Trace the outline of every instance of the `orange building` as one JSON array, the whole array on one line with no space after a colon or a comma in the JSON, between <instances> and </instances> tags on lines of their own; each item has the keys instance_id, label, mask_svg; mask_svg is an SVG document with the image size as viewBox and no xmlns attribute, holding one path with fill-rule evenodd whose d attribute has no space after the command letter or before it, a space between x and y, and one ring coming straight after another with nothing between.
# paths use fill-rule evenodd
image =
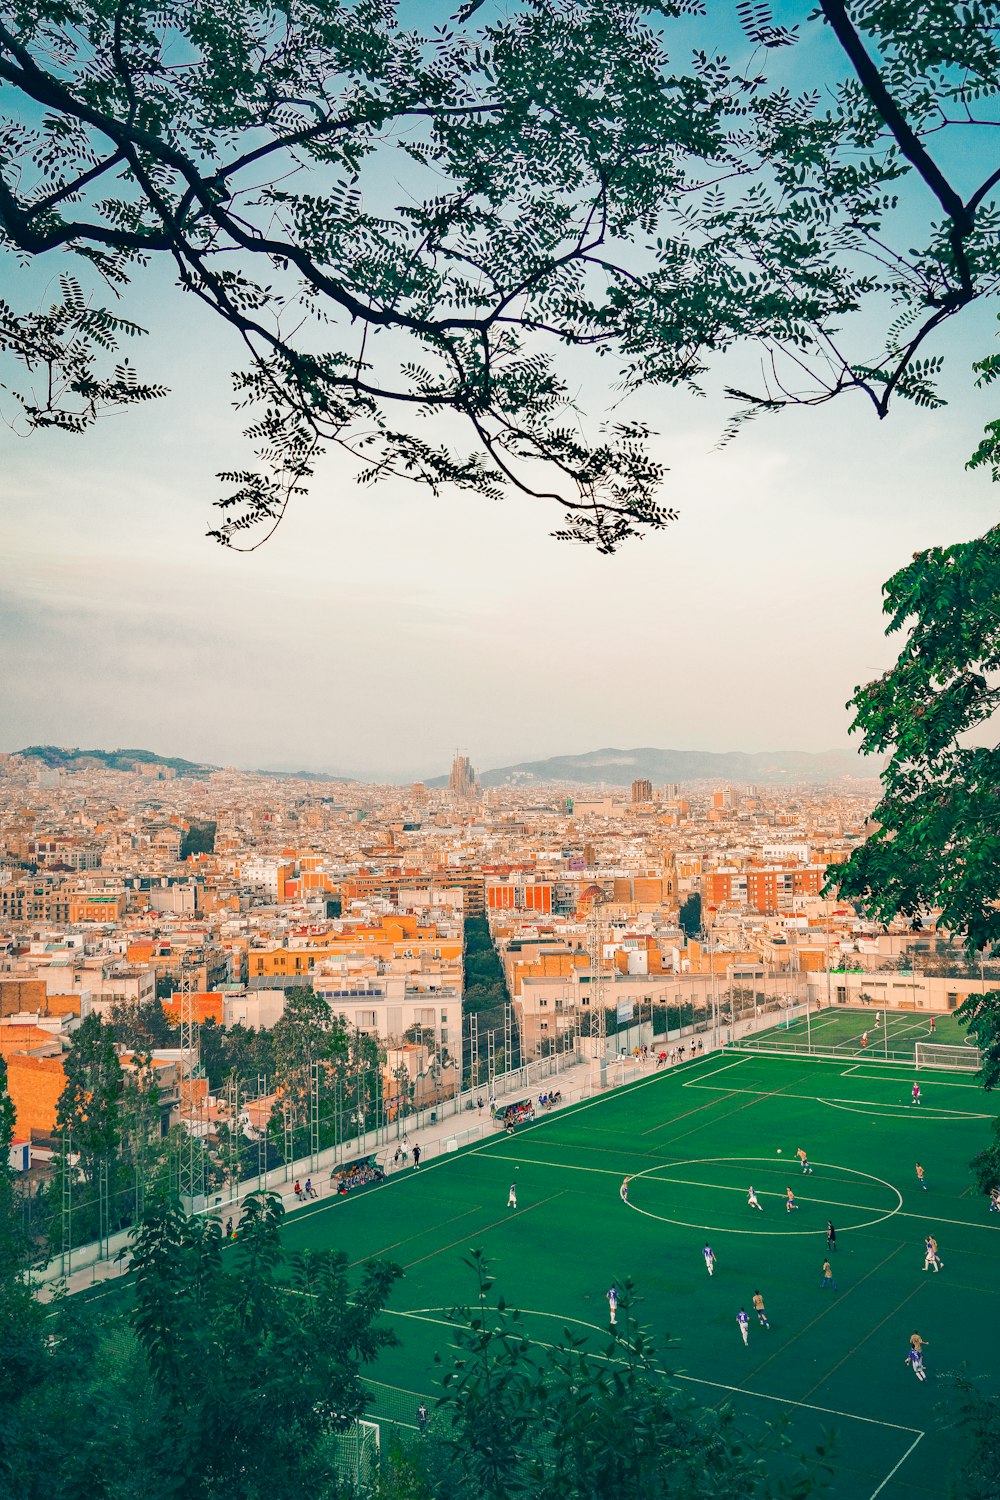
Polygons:
<instances>
[{"instance_id":1,"label":"orange building","mask_svg":"<svg viewBox=\"0 0 1000 1500\"><path fill-rule=\"evenodd\" d=\"M0 978L0 1016L13 1015L22 1012L31 1012L40 1013L45 1011L47 995L45 981L40 979L24 979Z\"/></svg>"},{"instance_id":2,"label":"orange building","mask_svg":"<svg viewBox=\"0 0 1000 1500\"><path fill-rule=\"evenodd\" d=\"M552 910L552 886L550 882L534 881L505 881L489 879L486 883L487 908L492 912L505 910L528 911L550 914Z\"/></svg>"},{"instance_id":3,"label":"orange building","mask_svg":"<svg viewBox=\"0 0 1000 1500\"><path fill-rule=\"evenodd\" d=\"M825 876L825 866L780 867L771 866L757 867L750 866L746 872L748 904L759 913L773 913L787 908L795 897L814 896L818 895Z\"/></svg>"},{"instance_id":4,"label":"orange building","mask_svg":"<svg viewBox=\"0 0 1000 1500\"><path fill-rule=\"evenodd\" d=\"M86 893L75 893L69 897L69 920L71 924L90 921L105 923L117 923L124 915L126 907L126 896L121 894L103 892L94 894Z\"/></svg>"},{"instance_id":5,"label":"orange building","mask_svg":"<svg viewBox=\"0 0 1000 1500\"><path fill-rule=\"evenodd\" d=\"M223 1023L223 996L221 992L209 991L200 991L191 995L193 1019L200 1024L210 1020L220 1025ZM181 1019L183 999L179 992L175 992L172 996L161 1000L162 1009L167 1019L177 1024Z\"/></svg>"},{"instance_id":6,"label":"orange building","mask_svg":"<svg viewBox=\"0 0 1000 1500\"><path fill-rule=\"evenodd\" d=\"M20 1052L7 1057L7 1088L15 1110L15 1134L26 1138L33 1134L47 1136L55 1131L58 1100L65 1086L66 1076L62 1061L59 1057L33 1055ZM51 1042L51 1037L46 1034L46 1041Z\"/></svg>"}]
</instances>

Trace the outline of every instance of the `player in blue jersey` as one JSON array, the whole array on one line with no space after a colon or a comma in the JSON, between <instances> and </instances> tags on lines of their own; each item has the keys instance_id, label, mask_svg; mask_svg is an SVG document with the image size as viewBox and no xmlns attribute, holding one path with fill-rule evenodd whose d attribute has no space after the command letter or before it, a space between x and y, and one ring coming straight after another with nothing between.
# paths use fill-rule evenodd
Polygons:
<instances>
[{"instance_id":1,"label":"player in blue jersey","mask_svg":"<svg viewBox=\"0 0 1000 1500\"><path fill-rule=\"evenodd\" d=\"M748 1339L749 1317L745 1310L741 1308L737 1316L737 1320L744 1345L748 1345Z\"/></svg>"},{"instance_id":2,"label":"player in blue jersey","mask_svg":"<svg viewBox=\"0 0 1000 1500\"><path fill-rule=\"evenodd\" d=\"M714 1266L716 1258L715 1253L711 1246L706 1243L703 1253L707 1272L711 1277L714 1272Z\"/></svg>"}]
</instances>

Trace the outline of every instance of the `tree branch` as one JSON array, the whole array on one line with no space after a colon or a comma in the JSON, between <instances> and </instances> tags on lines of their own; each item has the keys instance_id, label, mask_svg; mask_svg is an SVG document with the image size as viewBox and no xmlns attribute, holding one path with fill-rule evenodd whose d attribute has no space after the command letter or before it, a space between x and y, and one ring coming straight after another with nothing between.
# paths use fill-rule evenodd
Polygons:
<instances>
[{"instance_id":1,"label":"tree branch","mask_svg":"<svg viewBox=\"0 0 1000 1500\"><path fill-rule=\"evenodd\" d=\"M875 63L866 50L848 15L844 0L820 0L820 8L852 65L869 98L895 139L900 150L935 196L953 225L949 237L961 286L960 292L952 293L948 300L959 307L974 297L974 285L963 243L974 228L974 210L966 206L927 151L890 94Z\"/></svg>"}]
</instances>

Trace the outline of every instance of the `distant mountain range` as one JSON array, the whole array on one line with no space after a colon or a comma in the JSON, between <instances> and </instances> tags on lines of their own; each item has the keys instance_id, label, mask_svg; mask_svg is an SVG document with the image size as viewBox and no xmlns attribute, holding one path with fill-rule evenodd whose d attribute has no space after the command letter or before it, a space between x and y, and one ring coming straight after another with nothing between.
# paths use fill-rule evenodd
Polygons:
<instances>
[{"instance_id":1,"label":"distant mountain range","mask_svg":"<svg viewBox=\"0 0 1000 1500\"><path fill-rule=\"evenodd\" d=\"M737 783L825 782L845 777L876 778L880 764L848 750L740 752L683 751L654 748L617 749L607 748L582 754L558 756L480 772L480 784L485 787L519 784L562 782L580 784L629 785L634 779L647 778L655 784L709 779ZM428 787L447 786L447 775L428 780Z\"/></svg>"},{"instance_id":2,"label":"distant mountain range","mask_svg":"<svg viewBox=\"0 0 1000 1500\"><path fill-rule=\"evenodd\" d=\"M557 783L626 786L636 779L647 778L655 784L701 780L738 783L825 782L847 777L864 779L877 777L881 765L878 758L865 759L850 751L709 752L648 748L623 749L607 748L582 754L559 756L497 768L479 773L483 787L539 783ZM203 776L221 768L136 748L109 750L69 748L48 745L27 747L13 753L55 769L71 771L101 766L127 772L144 763L171 767L178 776ZM354 779L335 772L259 770L255 774L307 781L349 781ZM448 785L447 774L425 780L428 788Z\"/></svg>"}]
</instances>

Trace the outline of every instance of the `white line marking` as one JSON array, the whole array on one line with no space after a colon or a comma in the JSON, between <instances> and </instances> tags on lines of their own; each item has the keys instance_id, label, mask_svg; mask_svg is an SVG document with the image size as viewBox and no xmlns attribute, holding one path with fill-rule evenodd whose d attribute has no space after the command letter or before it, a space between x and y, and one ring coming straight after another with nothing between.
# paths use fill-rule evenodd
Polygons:
<instances>
[{"instance_id":1,"label":"white line marking","mask_svg":"<svg viewBox=\"0 0 1000 1500\"><path fill-rule=\"evenodd\" d=\"M936 1106L915 1106L910 1102L877 1101L852 1099L822 1098L814 1094L796 1094L778 1091L717 1085L692 1079L684 1087L733 1094L747 1094L762 1098L780 1097L791 1099L797 1099L834 1106L850 1106L862 1113L866 1107L879 1110L900 1110L912 1118L938 1116L946 1120L950 1118L965 1119L993 1119L993 1115L989 1113L979 1113ZM877 1079L868 1081L883 1081Z\"/></svg>"},{"instance_id":2,"label":"white line marking","mask_svg":"<svg viewBox=\"0 0 1000 1500\"><path fill-rule=\"evenodd\" d=\"M658 1373L669 1379L706 1386L743 1396L852 1420L894 1431L918 1435L905 1457L925 1434L923 1430L859 1414L800 1401L729 1384L656 1367ZM594 1330L603 1337L609 1337L610 1330L579 1318L527 1308L520 1308L521 1315L545 1317L566 1324L573 1324ZM386 1308L386 1313L447 1327L454 1327L452 1319L429 1317L429 1313L451 1311L446 1308L431 1308L406 1311ZM544 1348L562 1348L542 1340L529 1338L525 1342ZM624 1360L610 1359L605 1355L591 1350L591 1356L609 1363L622 1364ZM904 1460L900 1460L891 1473L896 1472Z\"/></svg>"},{"instance_id":3,"label":"white line marking","mask_svg":"<svg viewBox=\"0 0 1000 1500\"><path fill-rule=\"evenodd\" d=\"M897 1199L896 1207L862 1223L843 1225L844 1231L861 1229L882 1223L900 1211L903 1201L902 1194L891 1184L873 1174L831 1163L816 1162L817 1166L828 1167L878 1183L888 1189ZM669 1181L677 1179L654 1178L653 1174L666 1168L690 1165L722 1163L766 1163L772 1165L772 1158L748 1157L726 1157L693 1159L672 1164L659 1164L632 1175L634 1181L649 1176L654 1180ZM645 1210L630 1201L627 1206L637 1212L658 1221L720 1233L727 1232L746 1233L749 1225L733 1226L710 1226L695 1224ZM784 1229L764 1230L755 1228L751 1231L754 1235L792 1237L806 1235L814 1235L819 1232L816 1228L800 1230ZM870 1206L839 1203L835 1200L809 1199L804 1201L822 1203L826 1206L852 1207L864 1212L872 1212ZM723 1185L696 1183L683 1183L682 1179L680 1185L695 1185L718 1191L745 1192L744 1188L730 1188Z\"/></svg>"},{"instance_id":4,"label":"white line marking","mask_svg":"<svg viewBox=\"0 0 1000 1500\"><path fill-rule=\"evenodd\" d=\"M911 1114L912 1106L890 1103L875 1105L865 1101L847 1103L839 1100L817 1098L816 1102L846 1112L860 1114L870 1114L874 1110L882 1113L896 1111L904 1112L887 1115L890 1118L901 1118ZM927 1116L935 1116L935 1123L948 1123L969 1120L994 1119L992 1114L929 1107L926 1111Z\"/></svg>"},{"instance_id":5,"label":"white line marking","mask_svg":"<svg viewBox=\"0 0 1000 1500\"><path fill-rule=\"evenodd\" d=\"M925 1435L924 1431L920 1431L910 1446L872 1494L869 1500L875 1500L908 1458Z\"/></svg>"},{"instance_id":6,"label":"white line marking","mask_svg":"<svg viewBox=\"0 0 1000 1500\"><path fill-rule=\"evenodd\" d=\"M516 1162L559 1171L570 1171L596 1175L608 1175L620 1179L625 1173L623 1169L612 1169L555 1162L534 1158L516 1157L495 1152L492 1159L504 1162ZM892 1216L921 1220L925 1222L931 1217L936 1224L945 1223L965 1228L977 1228L1000 1233L1000 1224L985 1223L974 1220L963 1220L948 1218L935 1214L911 1212L898 1208L892 1211ZM665 1168L711 1160L758 1160L769 1164L772 1158L713 1158L709 1159L695 1159L691 1162L667 1163L657 1163L646 1171L652 1172ZM662 1220L675 1223L683 1227L690 1227L722 1233L727 1232L747 1233L746 1225L740 1228L725 1228L707 1225L688 1225L686 1221ZM630 1202L627 1206L650 1217L660 1218ZM820 1232L816 1230L806 1231L797 1231L789 1229L786 1234L791 1235ZM836 1164L826 1164L847 1172L853 1170ZM753 1230L754 1234L777 1233L782 1231L771 1231ZM863 1176L871 1176L872 1180L883 1182L870 1174L859 1173ZM631 1177L647 1175L644 1173L628 1173ZM895 1192L900 1192L892 1184L884 1183ZM484 1154L483 1149L473 1154ZM732 1191L742 1191L742 1189L728 1189ZM854 1228L871 1226L848 1226ZM829 1201L811 1199L816 1202Z\"/></svg>"},{"instance_id":7,"label":"white line marking","mask_svg":"<svg viewBox=\"0 0 1000 1500\"><path fill-rule=\"evenodd\" d=\"M742 1057L733 1062L731 1062L704 1075L698 1075L706 1078L712 1078L728 1071L734 1068L743 1066L752 1059L748 1057ZM693 1077L684 1082L683 1087L688 1087L697 1086Z\"/></svg>"}]
</instances>

